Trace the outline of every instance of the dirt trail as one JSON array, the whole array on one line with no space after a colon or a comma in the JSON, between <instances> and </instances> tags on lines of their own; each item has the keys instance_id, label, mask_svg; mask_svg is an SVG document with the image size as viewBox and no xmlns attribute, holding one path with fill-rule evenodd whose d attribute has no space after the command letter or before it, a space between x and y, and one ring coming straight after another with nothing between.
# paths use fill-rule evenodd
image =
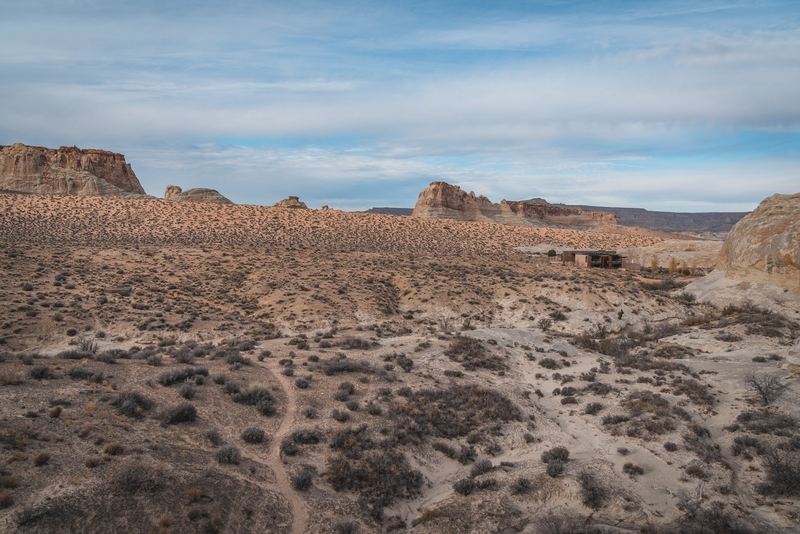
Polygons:
<instances>
[{"instance_id":1,"label":"dirt trail","mask_svg":"<svg viewBox=\"0 0 800 534\"><path fill-rule=\"evenodd\" d=\"M291 530L292 534L301 534L305 532L308 521L308 514L304 503L294 490L288 475L281 460L280 445L282 439L290 433L297 409L297 402L295 393L287 377L277 372L275 368L276 363L272 361L273 365L268 368L279 377L286 395L286 410L282 421L271 443L268 456L270 465L273 469L281 492L291 504L293 521Z\"/></svg>"}]
</instances>

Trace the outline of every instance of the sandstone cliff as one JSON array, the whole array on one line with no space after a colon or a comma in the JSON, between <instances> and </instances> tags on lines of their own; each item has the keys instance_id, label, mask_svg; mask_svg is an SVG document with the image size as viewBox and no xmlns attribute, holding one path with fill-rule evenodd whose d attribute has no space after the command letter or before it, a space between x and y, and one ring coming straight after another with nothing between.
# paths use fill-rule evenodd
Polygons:
<instances>
[{"instance_id":1,"label":"sandstone cliff","mask_svg":"<svg viewBox=\"0 0 800 534\"><path fill-rule=\"evenodd\" d=\"M93 196L112 196L133 197L144 196L145 192L135 175L130 165L126 163L124 155L100 150L89 149L83 150L76 147L63 147L56 149L15 144L11 146L0 146L0 189L11 191L30 193Z\"/></svg>"},{"instance_id":2,"label":"sandstone cliff","mask_svg":"<svg viewBox=\"0 0 800 534\"><path fill-rule=\"evenodd\" d=\"M195 202L221 204L232 204L234 203L215 190L204 188L194 188L184 191L178 186L172 185L168 185L165 192L164 199L169 201L188 202Z\"/></svg>"},{"instance_id":3,"label":"sandstone cliff","mask_svg":"<svg viewBox=\"0 0 800 534\"><path fill-rule=\"evenodd\" d=\"M298 196L289 196L288 198L280 201L273 205L273 207L280 208L305 209L308 209L306 204L300 201Z\"/></svg>"},{"instance_id":4,"label":"sandstone cliff","mask_svg":"<svg viewBox=\"0 0 800 534\"><path fill-rule=\"evenodd\" d=\"M800 193L792 195L774 195L766 199L752 212L736 224L727 236L719 256L716 269L726 271L727 277L750 282L773 284L788 289L800 292Z\"/></svg>"},{"instance_id":5,"label":"sandstone cliff","mask_svg":"<svg viewBox=\"0 0 800 534\"><path fill-rule=\"evenodd\" d=\"M494 204L484 196L476 196L473 192L467 193L458 187L442 182L432 182L430 186L421 192L411 216L426 218L442 218L469 221L491 222L522 226L560 226L589 228L619 224L614 214L588 211L577 208L562 207L534 201L503 201L499 204Z\"/></svg>"}]
</instances>

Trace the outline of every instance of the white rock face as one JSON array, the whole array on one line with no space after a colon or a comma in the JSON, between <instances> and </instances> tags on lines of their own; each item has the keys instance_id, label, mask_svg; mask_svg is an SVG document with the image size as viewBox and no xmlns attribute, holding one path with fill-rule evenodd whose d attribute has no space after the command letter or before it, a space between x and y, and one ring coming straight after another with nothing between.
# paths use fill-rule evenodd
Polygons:
<instances>
[{"instance_id":1,"label":"white rock face","mask_svg":"<svg viewBox=\"0 0 800 534\"><path fill-rule=\"evenodd\" d=\"M766 199L752 212L735 225L722 246L715 270L707 276L688 285L685 290L701 301L723 306L729 304L740 304L745 301L783 313L790 319L800 319L800 194L788 195L774 195Z\"/></svg>"},{"instance_id":2,"label":"white rock face","mask_svg":"<svg viewBox=\"0 0 800 534\"><path fill-rule=\"evenodd\" d=\"M752 212L735 225L727 237L720 253L716 268L725 271L727 277L742 281L776 285L800 293L800 193L792 195L774 195L766 199Z\"/></svg>"}]
</instances>

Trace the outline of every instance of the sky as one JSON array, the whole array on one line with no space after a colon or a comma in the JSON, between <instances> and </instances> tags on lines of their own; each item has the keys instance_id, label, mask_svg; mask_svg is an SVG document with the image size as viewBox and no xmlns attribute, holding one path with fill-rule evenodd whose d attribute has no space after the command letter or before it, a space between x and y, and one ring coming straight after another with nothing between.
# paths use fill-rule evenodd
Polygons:
<instances>
[{"instance_id":1,"label":"sky","mask_svg":"<svg viewBox=\"0 0 800 534\"><path fill-rule=\"evenodd\" d=\"M162 196L167 184L213 188L237 203L267 205L294 194L310 206L357 210L378 206L413 207L420 191L433 181L445 181L497 201L541 197L553 202L687 212L752 210L767 195L800 193L800 2L795 0L545 1L321 1L27 0L0 0L0 145L76 146L122 152L149 195Z\"/></svg>"}]
</instances>

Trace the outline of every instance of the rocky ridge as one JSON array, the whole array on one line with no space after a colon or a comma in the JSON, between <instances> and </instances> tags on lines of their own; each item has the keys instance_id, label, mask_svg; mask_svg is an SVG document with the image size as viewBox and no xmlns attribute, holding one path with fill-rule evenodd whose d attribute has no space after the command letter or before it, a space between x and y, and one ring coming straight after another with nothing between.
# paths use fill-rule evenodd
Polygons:
<instances>
[{"instance_id":1,"label":"rocky ridge","mask_svg":"<svg viewBox=\"0 0 800 534\"><path fill-rule=\"evenodd\" d=\"M412 213L412 217L499 223L520 226L541 226L594 228L609 225L619 225L618 221L614 213L606 213L586 211L578 208L569 208L537 202L503 200L497 205L483 195L477 196L473 192L467 193L459 187L442 182L432 182L430 186L421 192L416 205Z\"/></svg>"},{"instance_id":2,"label":"rocky ridge","mask_svg":"<svg viewBox=\"0 0 800 534\"><path fill-rule=\"evenodd\" d=\"M169 201L186 202L195 202L221 204L233 204L233 202L219 193L217 190L205 188L194 188L184 191L178 186L172 185L168 185L165 192L164 199Z\"/></svg>"},{"instance_id":3,"label":"rocky ridge","mask_svg":"<svg viewBox=\"0 0 800 534\"><path fill-rule=\"evenodd\" d=\"M24 193L116 197L142 197L146 194L133 171L122 154L92 149L80 149L76 147L61 147L57 149L25 145L18 143L10 146L0 146L0 189Z\"/></svg>"},{"instance_id":4,"label":"rocky ridge","mask_svg":"<svg viewBox=\"0 0 800 534\"><path fill-rule=\"evenodd\" d=\"M686 213L654 211L638 208L600 207L601 206L553 204L552 205L578 208L591 211L612 212L616 215L622 225L640 227L671 232L708 232L723 233L727 232L748 213L744 212L708 212Z\"/></svg>"}]
</instances>

